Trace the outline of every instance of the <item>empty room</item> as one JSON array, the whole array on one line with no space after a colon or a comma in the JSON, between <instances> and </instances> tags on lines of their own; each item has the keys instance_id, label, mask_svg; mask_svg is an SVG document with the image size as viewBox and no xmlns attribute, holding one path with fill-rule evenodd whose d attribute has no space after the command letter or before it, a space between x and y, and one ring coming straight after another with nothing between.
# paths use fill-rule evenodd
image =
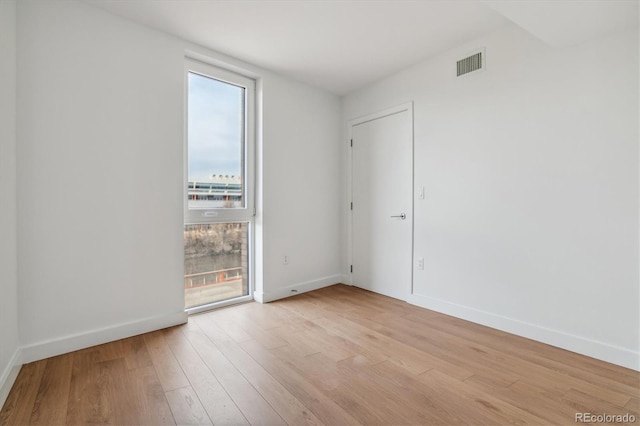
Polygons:
<instances>
[{"instance_id":1,"label":"empty room","mask_svg":"<svg viewBox=\"0 0 640 426\"><path fill-rule=\"evenodd\" d=\"M0 425L168 424L373 425L640 424L640 56L639 0L0 0Z\"/></svg>"}]
</instances>

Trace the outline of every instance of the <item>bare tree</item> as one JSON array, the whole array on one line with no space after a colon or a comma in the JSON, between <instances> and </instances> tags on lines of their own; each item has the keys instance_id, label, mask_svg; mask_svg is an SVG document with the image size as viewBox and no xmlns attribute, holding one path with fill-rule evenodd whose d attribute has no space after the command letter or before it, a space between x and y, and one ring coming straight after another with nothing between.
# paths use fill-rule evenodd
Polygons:
<instances>
[{"instance_id":1,"label":"bare tree","mask_svg":"<svg viewBox=\"0 0 640 426\"><path fill-rule=\"evenodd\" d=\"M184 248L186 257L198 257L222 254L227 254L239 251L241 248L243 235L245 232L241 223L217 223L213 224L208 224L186 225L184 233Z\"/></svg>"}]
</instances>

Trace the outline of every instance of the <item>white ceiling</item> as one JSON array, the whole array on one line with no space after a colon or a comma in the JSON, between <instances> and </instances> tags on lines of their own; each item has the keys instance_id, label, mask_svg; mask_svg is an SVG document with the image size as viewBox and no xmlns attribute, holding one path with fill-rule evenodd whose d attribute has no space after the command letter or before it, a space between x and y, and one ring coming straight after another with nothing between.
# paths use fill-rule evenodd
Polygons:
<instances>
[{"instance_id":1,"label":"white ceiling","mask_svg":"<svg viewBox=\"0 0 640 426\"><path fill-rule=\"evenodd\" d=\"M611 32L623 30L638 26L640 1L636 0L515 0L508 1L501 0L483 0L483 3L497 11L507 18L545 42L556 47L565 47L576 44L605 35Z\"/></svg>"},{"instance_id":2,"label":"white ceiling","mask_svg":"<svg viewBox=\"0 0 640 426\"><path fill-rule=\"evenodd\" d=\"M85 0L85 2L110 12L253 64L260 66L340 95L346 94L413 64L510 23L515 23L551 45L566 46L616 30L638 25L638 0L106 0Z\"/></svg>"}]
</instances>

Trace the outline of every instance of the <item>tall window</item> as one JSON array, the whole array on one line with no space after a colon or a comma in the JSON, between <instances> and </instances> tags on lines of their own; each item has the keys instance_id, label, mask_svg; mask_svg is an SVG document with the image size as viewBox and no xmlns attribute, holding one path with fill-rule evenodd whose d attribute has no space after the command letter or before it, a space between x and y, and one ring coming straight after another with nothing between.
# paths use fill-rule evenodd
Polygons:
<instances>
[{"instance_id":1,"label":"tall window","mask_svg":"<svg viewBox=\"0 0 640 426\"><path fill-rule=\"evenodd\" d=\"M184 215L185 219L184 240L185 274L185 307L190 313L222 305L251 299L252 230L254 211L254 103L255 81L249 78L193 60L187 59L185 68L187 108Z\"/></svg>"}]
</instances>

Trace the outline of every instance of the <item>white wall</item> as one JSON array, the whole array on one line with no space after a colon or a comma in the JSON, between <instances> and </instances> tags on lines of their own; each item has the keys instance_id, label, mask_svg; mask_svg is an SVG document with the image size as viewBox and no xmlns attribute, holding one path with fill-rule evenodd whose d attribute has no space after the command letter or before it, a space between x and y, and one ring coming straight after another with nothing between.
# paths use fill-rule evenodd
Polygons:
<instances>
[{"instance_id":1,"label":"white wall","mask_svg":"<svg viewBox=\"0 0 640 426\"><path fill-rule=\"evenodd\" d=\"M301 84L292 83L282 79L272 79L264 91L264 237L266 242L264 253L265 292L262 300L272 300L293 294L292 290L301 292L345 281L341 274L342 267L341 231L342 181L340 162L340 101L332 95L325 94ZM288 265L283 264L285 255L288 259Z\"/></svg>"},{"instance_id":2,"label":"white wall","mask_svg":"<svg viewBox=\"0 0 640 426\"><path fill-rule=\"evenodd\" d=\"M0 408L4 402L17 373L15 365L19 360L18 320L17 303L17 252L16 163L16 1L4 1L0 2Z\"/></svg>"},{"instance_id":3,"label":"white wall","mask_svg":"<svg viewBox=\"0 0 640 426\"><path fill-rule=\"evenodd\" d=\"M339 211L317 211L318 202L338 204L336 180L320 180L321 165L314 165L291 177L287 171L300 172L299 162L308 161L307 153L319 159L330 158L339 142L334 130L339 120L339 99L119 18L80 2L20 2L18 9L18 128L19 134L18 159L19 267L20 281L19 304L20 331L25 361L183 321L182 251L183 58L186 50L199 52L263 76L260 84L265 106L261 170L265 173L258 225L265 233L259 241L265 256L263 280L257 295L277 294L281 288L337 275L341 270L337 256ZM278 272L277 252L291 248L302 259L314 259L313 268L308 261L292 261L289 277ZM279 205L292 189L297 194L295 212L308 220L289 220L288 206ZM291 245L286 234L309 236L308 244ZM317 186L315 192L302 190L305 181ZM309 222L318 228L309 232Z\"/></svg>"},{"instance_id":4,"label":"white wall","mask_svg":"<svg viewBox=\"0 0 640 426\"><path fill-rule=\"evenodd\" d=\"M410 302L624 365L639 369L638 200L638 32L627 32L566 49L551 49L516 27L508 26L492 34L403 71L344 99L344 121L411 100L415 103L415 187L426 186L426 200L415 200L414 257L425 257L425 270L414 269L414 293ZM454 62L481 46L486 46L486 71L456 79Z\"/></svg>"}]
</instances>

